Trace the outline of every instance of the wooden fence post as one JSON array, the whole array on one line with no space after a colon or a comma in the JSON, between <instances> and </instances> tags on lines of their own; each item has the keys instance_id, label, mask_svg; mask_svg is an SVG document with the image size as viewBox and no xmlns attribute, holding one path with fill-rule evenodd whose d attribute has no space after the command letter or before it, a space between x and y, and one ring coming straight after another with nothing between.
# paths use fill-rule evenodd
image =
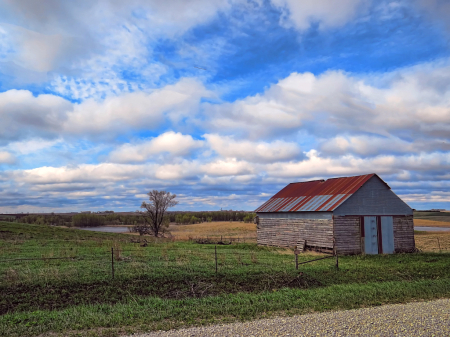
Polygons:
<instances>
[{"instance_id":1,"label":"wooden fence post","mask_svg":"<svg viewBox=\"0 0 450 337\"><path fill-rule=\"evenodd\" d=\"M439 242L439 237L437 237L438 244L439 252L441 252L440 241Z\"/></svg>"},{"instance_id":2,"label":"wooden fence post","mask_svg":"<svg viewBox=\"0 0 450 337\"><path fill-rule=\"evenodd\" d=\"M298 254L297 250L294 251L295 255L295 265L297 271L298 269Z\"/></svg>"},{"instance_id":3,"label":"wooden fence post","mask_svg":"<svg viewBox=\"0 0 450 337\"><path fill-rule=\"evenodd\" d=\"M339 266L338 255L337 248L335 242L335 238L333 238L333 247L334 253L336 260L335 265L337 270L338 268L339 270Z\"/></svg>"},{"instance_id":4,"label":"wooden fence post","mask_svg":"<svg viewBox=\"0 0 450 337\"><path fill-rule=\"evenodd\" d=\"M217 276L218 269L217 254L217 246L215 246L215 270Z\"/></svg>"},{"instance_id":5,"label":"wooden fence post","mask_svg":"<svg viewBox=\"0 0 450 337\"><path fill-rule=\"evenodd\" d=\"M112 246L111 251L111 261L112 275L112 279L114 279L114 272L115 274L114 265L114 250Z\"/></svg>"}]
</instances>

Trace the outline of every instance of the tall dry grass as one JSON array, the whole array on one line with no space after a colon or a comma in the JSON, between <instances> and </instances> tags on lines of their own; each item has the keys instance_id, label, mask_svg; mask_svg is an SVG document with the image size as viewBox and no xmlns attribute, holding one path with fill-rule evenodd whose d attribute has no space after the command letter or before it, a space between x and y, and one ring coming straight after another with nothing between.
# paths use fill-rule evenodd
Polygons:
<instances>
[{"instance_id":1,"label":"tall dry grass","mask_svg":"<svg viewBox=\"0 0 450 337\"><path fill-rule=\"evenodd\" d=\"M207 237L214 238L219 238L221 237L226 238L230 237L235 238L242 238L249 241L256 241L256 224L239 222L208 222L206 223L188 225L170 225L169 230L176 240L187 240L190 238L195 238L199 237L203 238Z\"/></svg>"},{"instance_id":2,"label":"tall dry grass","mask_svg":"<svg viewBox=\"0 0 450 337\"><path fill-rule=\"evenodd\" d=\"M425 232L422 234L416 234L415 237L416 247L421 250L425 252L440 252L438 251L446 252L450 252L450 232L441 232L435 233L429 232Z\"/></svg>"},{"instance_id":3,"label":"tall dry grass","mask_svg":"<svg viewBox=\"0 0 450 337\"><path fill-rule=\"evenodd\" d=\"M450 222L446 222L430 220L422 219L414 219L414 226L433 227L446 227L450 228Z\"/></svg>"}]
</instances>

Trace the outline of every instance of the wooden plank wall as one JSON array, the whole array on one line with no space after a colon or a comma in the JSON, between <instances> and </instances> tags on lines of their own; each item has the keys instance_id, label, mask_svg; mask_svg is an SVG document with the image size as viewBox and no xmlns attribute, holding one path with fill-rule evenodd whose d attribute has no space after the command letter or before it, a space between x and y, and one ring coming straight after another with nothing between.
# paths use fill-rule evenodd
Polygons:
<instances>
[{"instance_id":1,"label":"wooden plank wall","mask_svg":"<svg viewBox=\"0 0 450 337\"><path fill-rule=\"evenodd\" d=\"M411 252L415 250L414 229L413 216L393 216L394 241L394 246L395 252Z\"/></svg>"},{"instance_id":2,"label":"wooden plank wall","mask_svg":"<svg viewBox=\"0 0 450 337\"><path fill-rule=\"evenodd\" d=\"M264 218L260 218L257 230L257 241L259 245L277 246L284 247L295 247L300 240L306 240L306 245L316 247L329 248L333 248L333 236L332 219L283 219L277 218L270 219Z\"/></svg>"},{"instance_id":3,"label":"wooden plank wall","mask_svg":"<svg viewBox=\"0 0 450 337\"><path fill-rule=\"evenodd\" d=\"M360 216L334 216L334 233L336 241L336 247L339 254L359 254L362 252L361 241L361 237Z\"/></svg>"}]
</instances>

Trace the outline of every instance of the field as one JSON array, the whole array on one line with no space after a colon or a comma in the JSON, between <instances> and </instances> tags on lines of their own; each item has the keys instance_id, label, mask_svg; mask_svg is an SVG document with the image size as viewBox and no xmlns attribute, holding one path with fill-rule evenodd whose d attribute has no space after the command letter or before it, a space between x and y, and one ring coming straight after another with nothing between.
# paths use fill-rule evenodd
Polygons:
<instances>
[{"instance_id":1,"label":"field","mask_svg":"<svg viewBox=\"0 0 450 337\"><path fill-rule=\"evenodd\" d=\"M416 223L416 220L427 220L436 222L447 223L450 227L450 212L416 212L418 211L414 212L414 218ZM418 226L418 224L415 225ZM440 224L443 225L445 224Z\"/></svg>"},{"instance_id":2,"label":"field","mask_svg":"<svg viewBox=\"0 0 450 337\"><path fill-rule=\"evenodd\" d=\"M207 236L214 239L227 238L231 237L249 241L256 242L256 224L240 222L211 222L207 223L187 225L172 225L168 228L176 240L187 240L190 238L205 237Z\"/></svg>"},{"instance_id":3,"label":"field","mask_svg":"<svg viewBox=\"0 0 450 337\"><path fill-rule=\"evenodd\" d=\"M136 235L101 233L37 225L0 222L0 336L60 335L115 336L126 333L265 317L329 310L345 309L450 296L450 254L442 252L381 256L351 256L339 258L339 269L336 270L334 257L302 265L296 270L292 250L259 247L252 243L235 242L231 245L202 245L187 241L158 240L142 248ZM253 224L224 223L177 226L173 234L182 237L212 237L227 236L252 238ZM301 254L298 262L316 259L319 255ZM416 240L429 235L418 233Z\"/></svg>"},{"instance_id":4,"label":"field","mask_svg":"<svg viewBox=\"0 0 450 337\"><path fill-rule=\"evenodd\" d=\"M440 232L423 231L419 232L416 231L415 240L417 248L425 252L429 252L450 251L450 231ZM414 225L422 227L431 227L450 228L450 212L414 212Z\"/></svg>"},{"instance_id":5,"label":"field","mask_svg":"<svg viewBox=\"0 0 450 337\"><path fill-rule=\"evenodd\" d=\"M430 227L439 227L450 228L450 222L444 221L440 221L425 219L414 219L414 224L415 226Z\"/></svg>"}]
</instances>

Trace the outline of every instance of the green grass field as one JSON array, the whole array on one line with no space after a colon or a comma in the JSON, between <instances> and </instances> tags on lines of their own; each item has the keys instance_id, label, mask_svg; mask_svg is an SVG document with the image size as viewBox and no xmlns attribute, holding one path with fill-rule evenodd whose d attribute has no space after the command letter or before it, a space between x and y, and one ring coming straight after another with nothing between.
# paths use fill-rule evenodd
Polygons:
<instances>
[{"instance_id":1,"label":"green grass field","mask_svg":"<svg viewBox=\"0 0 450 337\"><path fill-rule=\"evenodd\" d=\"M121 234L101 233L35 225L0 222L0 336L28 336L46 334L115 336L125 333L203 324L215 322L227 322L279 315L343 309L450 296L450 254L429 253L370 256L348 256L339 258L339 270L336 270L334 257L302 265L296 270L292 251L273 248L259 247L254 244L235 244L227 246L217 246L217 273L215 246L185 242L155 242L141 248L135 236ZM299 262L315 259L321 255L299 255ZM111 247L114 247L114 279L112 278Z\"/></svg>"}]
</instances>

